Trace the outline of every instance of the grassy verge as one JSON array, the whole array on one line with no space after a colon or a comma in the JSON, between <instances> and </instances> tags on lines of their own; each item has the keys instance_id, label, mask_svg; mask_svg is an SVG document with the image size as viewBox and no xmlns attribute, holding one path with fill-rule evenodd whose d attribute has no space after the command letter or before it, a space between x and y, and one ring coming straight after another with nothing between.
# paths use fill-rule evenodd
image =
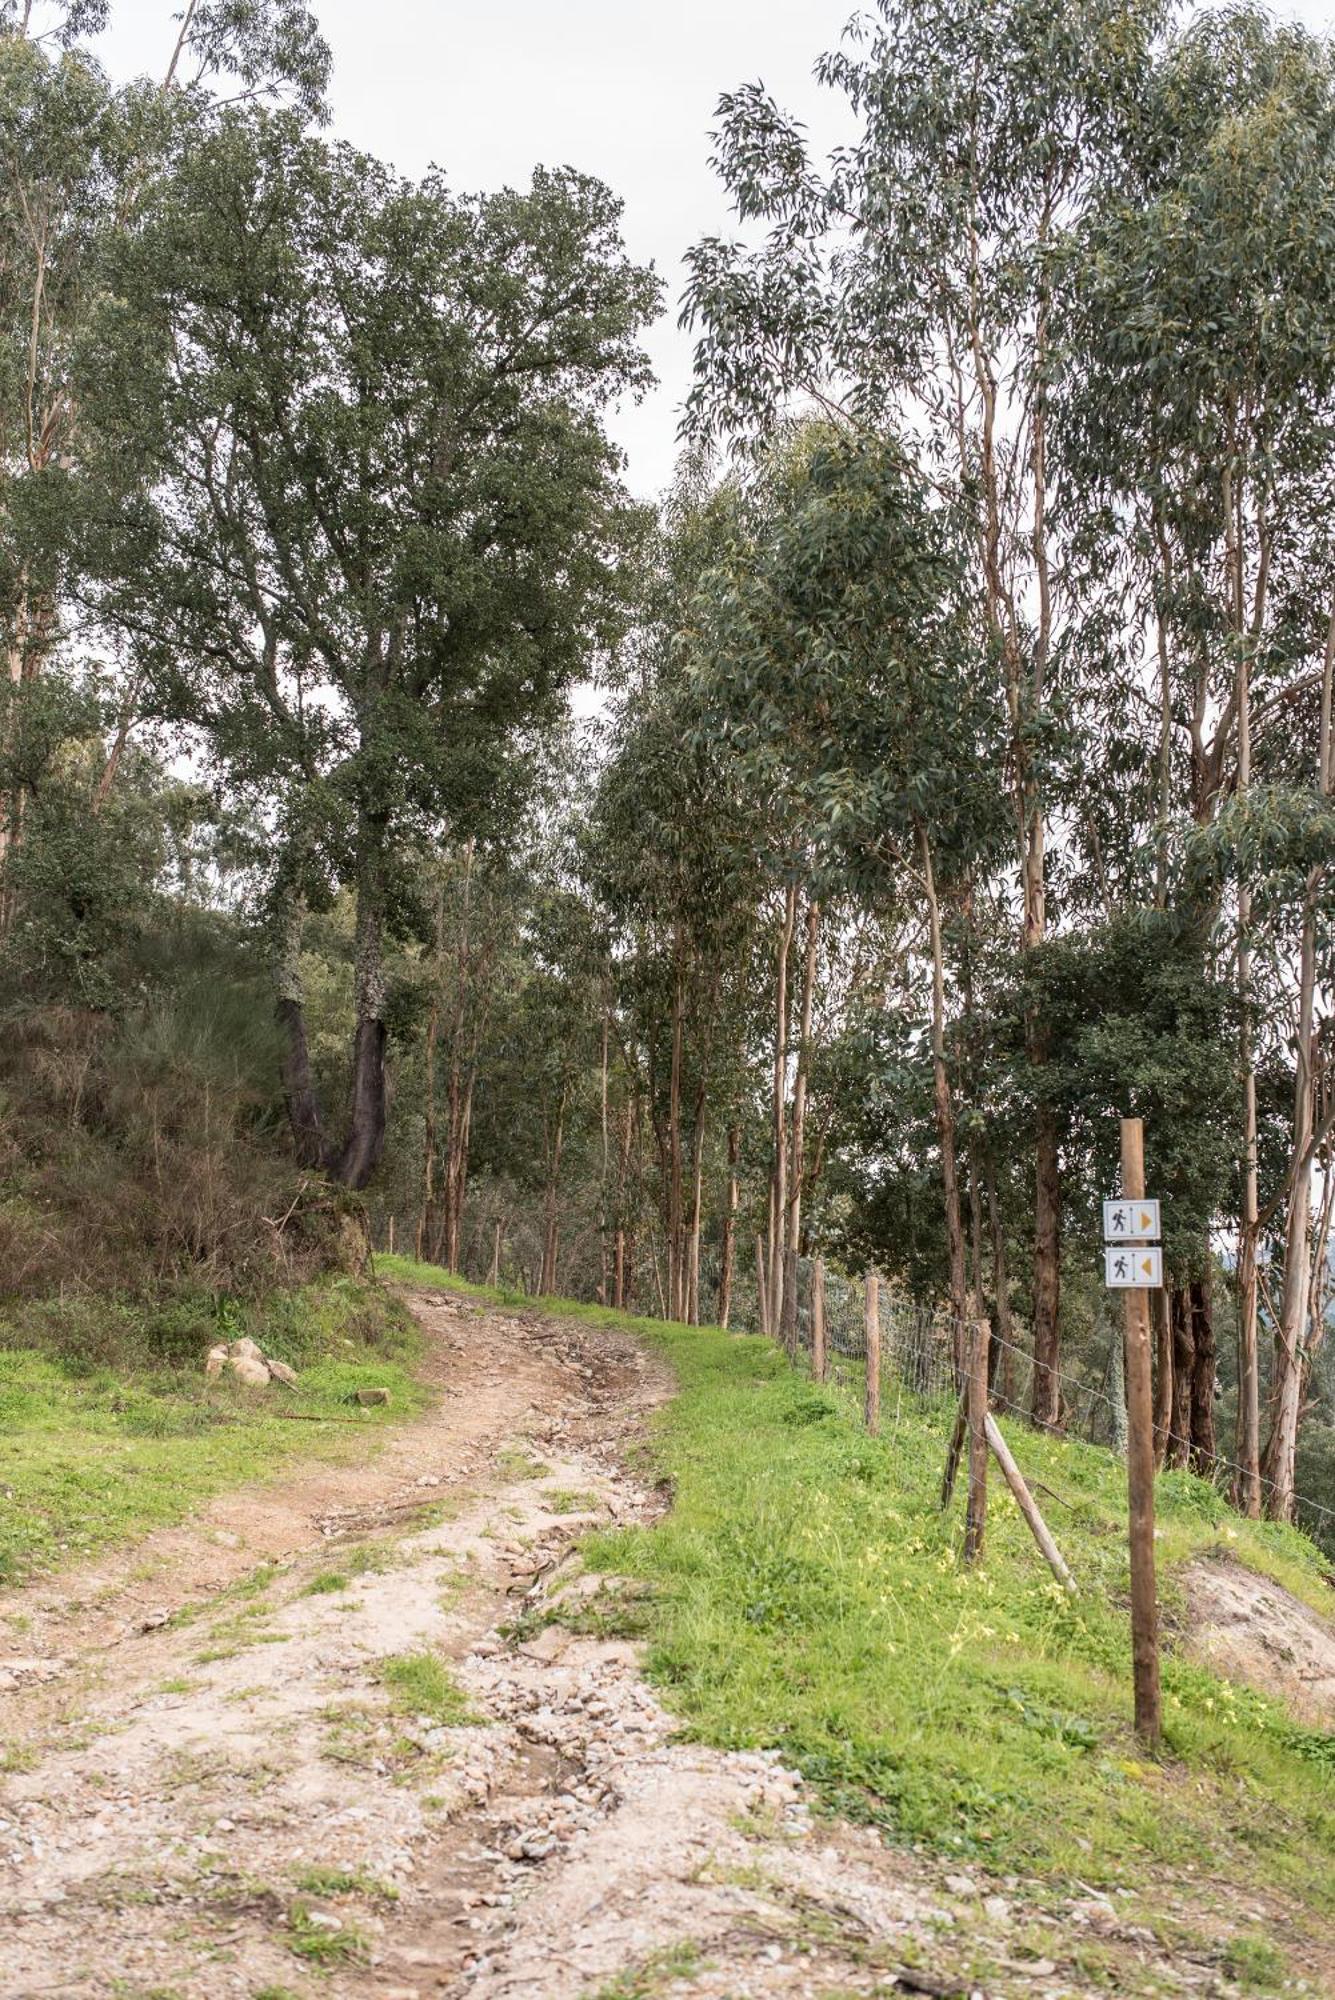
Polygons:
<instances>
[{"instance_id":1,"label":"grassy verge","mask_svg":"<svg viewBox=\"0 0 1335 2000\"><path fill-rule=\"evenodd\" d=\"M776 1747L814 1783L829 1807L880 1826L889 1838L989 1865L1098 1884L1134 1883L1166 1868L1293 1892L1315 1910L1335 1910L1335 1738L1300 1729L1263 1696L1232 1687L1171 1653L1165 1660L1166 1744L1162 1759L1146 1760L1131 1733L1124 1468L1108 1453L1007 1426L1021 1468L1062 1498L1042 1504L1082 1589L1074 1604L1055 1587L999 1477L992 1482L986 1562L967 1572L959 1562L963 1493L944 1517L936 1501L949 1414L888 1393L884 1436L870 1441L856 1420L856 1380L820 1390L760 1339L629 1321L670 1358L680 1389L657 1423L654 1454L675 1485L675 1507L658 1527L593 1535L583 1546L587 1563L650 1583L650 1667L693 1737L724 1747ZM1158 1545L1167 1621L1179 1603L1172 1574L1195 1554L1223 1551L1331 1611L1324 1559L1297 1531L1238 1519L1208 1484L1180 1473L1160 1481ZM607 1324L617 1316L556 1301L543 1306ZM431 1284L441 1274L399 1264L392 1274Z\"/></svg>"},{"instance_id":2,"label":"grassy verge","mask_svg":"<svg viewBox=\"0 0 1335 2000\"><path fill-rule=\"evenodd\" d=\"M335 1278L245 1309L200 1299L176 1300L156 1307L104 1299L26 1307L21 1315L0 1319L0 1586L10 1585L172 1521L220 1489L271 1477L296 1457L341 1458L365 1452L369 1434L420 1406L425 1397L413 1373L422 1342L411 1318L380 1289ZM201 1365L209 1341L249 1333L300 1373L297 1393L206 1382ZM350 1401L358 1388L375 1385L391 1390L390 1406L363 1411ZM284 1410L324 1422L291 1421Z\"/></svg>"}]
</instances>

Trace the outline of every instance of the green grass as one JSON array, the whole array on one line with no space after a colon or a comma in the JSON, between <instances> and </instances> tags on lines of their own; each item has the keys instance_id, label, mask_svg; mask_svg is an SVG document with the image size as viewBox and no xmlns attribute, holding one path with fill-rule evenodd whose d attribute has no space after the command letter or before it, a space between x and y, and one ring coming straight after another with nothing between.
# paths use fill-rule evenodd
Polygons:
<instances>
[{"instance_id":1,"label":"green grass","mask_svg":"<svg viewBox=\"0 0 1335 2000\"><path fill-rule=\"evenodd\" d=\"M380 1901L397 1902L399 1893L395 1886L362 1870L342 1870L329 1867L309 1866L298 1871L295 1879L297 1888L307 1894L324 1899L340 1896L357 1895Z\"/></svg>"},{"instance_id":2,"label":"green grass","mask_svg":"<svg viewBox=\"0 0 1335 2000\"><path fill-rule=\"evenodd\" d=\"M697 1947L689 1940L664 1948L626 1969L610 1982L598 1988L591 2000L660 2000L678 1980L694 1976L704 1968Z\"/></svg>"},{"instance_id":3,"label":"green grass","mask_svg":"<svg viewBox=\"0 0 1335 2000\"><path fill-rule=\"evenodd\" d=\"M393 1705L399 1713L426 1717L445 1726L455 1726L467 1723L474 1719L465 1695L442 1660L426 1648L384 1658L377 1669L382 1682L390 1693Z\"/></svg>"},{"instance_id":4,"label":"green grass","mask_svg":"<svg viewBox=\"0 0 1335 2000\"><path fill-rule=\"evenodd\" d=\"M597 1532L581 1544L586 1567L638 1578L650 1592L634 1609L648 1624L650 1670L693 1738L728 1748L773 1747L807 1776L825 1806L879 1827L889 1839L987 1866L1094 1884L1146 1884L1189 1864L1200 1881L1267 1883L1329 1914L1335 1907L1335 1739L1299 1727L1262 1695L1227 1684L1169 1651L1164 1660L1165 1746L1161 1759L1146 1758L1131 1731L1125 1468L1110 1453L1006 1425L1020 1467L1065 1502L1040 1501L1081 1588L1074 1603L1053 1582L1000 1478L992 1481L985 1562L969 1571L960 1562L963 1492L945 1516L936 1502L950 1413L887 1392L885 1435L869 1440L857 1419L856 1381L839 1391L816 1387L767 1342L543 1301L554 1312L637 1330L669 1358L680 1388L653 1428L656 1468L674 1482L675 1506L655 1528ZM1168 1619L1180 1601L1173 1572L1194 1555L1226 1552L1331 1613L1325 1561L1297 1530L1240 1519L1206 1482L1176 1473L1160 1480L1158 1555ZM421 1266L392 1272L416 1283L453 1283Z\"/></svg>"},{"instance_id":5,"label":"green grass","mask_svg":"<svg viewBox=\"0 0 1335 2000\"><path fill-rule=\"evenodd\" d=\"M152 1364L148 1343L127 1344L125 1365L76 1365L54 1358L53 1306L47 1305L40 1344L25 1345L25 1321L0 1318L0 1453L4 1461L0 1523L0 1586L11 1585L178 1519L218 1490L279 1475L296 1458L346 1459L364 1453L375 1431L423 1406L424 1393L413 1378L422 1339L409 1318L381 1290L338 1279L269 1301L249 1318L230 1312L212 1331L220 1339L250 1330L271 1353L299 1368L300 1391L251 1391L203 1378L206 1330L190 1363ZM349 1401L358 1387L384 1384L392 1390L390 1409L354 1410ZM284 1409L326 1422L290 1421Z\"/></svg>"}]
</instances>

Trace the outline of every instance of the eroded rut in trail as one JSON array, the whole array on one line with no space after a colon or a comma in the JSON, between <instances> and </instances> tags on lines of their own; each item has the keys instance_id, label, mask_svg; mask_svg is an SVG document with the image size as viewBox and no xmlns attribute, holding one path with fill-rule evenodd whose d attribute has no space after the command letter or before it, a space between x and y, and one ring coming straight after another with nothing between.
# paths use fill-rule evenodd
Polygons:
<instances>
[{"instance_id":1,"label":"eroded rut in trail","mask_svg":"<svg viewBox=\"0 0 1335 2000\"><path fill-rule=\"evenodd\" d=\"M670 1387L659 1367L629 1336L424 1293L410 1301L430 1333L439 1399L430 1416L395 1433L371 1465L299 1476L270 1493L218 1500L194 1522L41 1592L0 1603L8 1773L0 1793L0 1996L140 1996L140 2000L281 2000L318 1994L406 2000L657 2000L657 1996L844 1996L890 1991L1073 1994L1105 1990L1110 1967L1126 1993L1225 1992L1208 1955L1164 1951L1122 1903L1092 1894L1041 1907L1022 1884L985 1885L885 1849L869 1831L813 1819L799 1781L770 1754L724 1754L680 1743L623 1630L629 1585L582 1570L577 1543L589 1527L653 1518L666 1502L633 1469L646 1415ZM1100 1957L1099 1980L1080 1977L1071 1939Z\"/></svg>"}]
</instances>

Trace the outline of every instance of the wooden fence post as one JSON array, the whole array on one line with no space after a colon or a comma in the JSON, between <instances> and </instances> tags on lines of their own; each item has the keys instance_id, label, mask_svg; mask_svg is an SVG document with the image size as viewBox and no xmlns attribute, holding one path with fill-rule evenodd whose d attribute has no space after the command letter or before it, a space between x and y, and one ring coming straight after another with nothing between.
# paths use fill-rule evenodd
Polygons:
<instances>
[{"instance_id":1,"label":"wooden fence post","mask_svg":"<svg viewBox=\"0 0 1335 2000\"><path fill-rule=\"evenodd\" d=\"M1161 1731L1161 1703L1154 1540L1154 1441L1148 1296L1145 1289L1137 1287L1125 1291L1125 1367L1127 1399L1130 1573L1135 1730L1150 1745L1157 1744ZM1121 1120L1122 1195L1131 1201L1145 1197L1143 1126L1139 1118Z\"/></svg>"},{"instance_id":2,"label":"wooden fence post","mask_svg":"<svg viewBox=\"0 0 1335 2000\"><path fill-rule=\"evenodd\" d=\"M494 1233L492 1257L488 1283L493 1288L497 1288L499 1281L500 1255L501 1248L502 1224L499 1218L494 1222Z\"/></svg>"},{"instance_id":3,"label":"wooden fence post","mask_svg":"<svg viewBox=\"0 0 1335 2000\"><path fill-rule=\"evenodd\" d=\"M970 1443L969 1480L964 1549L964 1561L971 1564L980 1557L984 1547L987 1500L988 1440L986 1430L988 1410L988 1371L990 1328L986 1319L977 1318L972 1323L967 1386L967 1412Z\"/></svg>"},{"instance_id":4,"label":"wooden fence post","mask_svg":"<svg viewBox=\"0 0 1335 2000\"><path fill-rule=\"evenodd\" d=\"M388 1219L388 1254L393 1255L395 1238L394 1217L392 1211Z\"/></svg>"},{"instance_id":5,"label":"wooden fence post","mask_svg":"<svg viewBox=\"0 0 1335 2000\"><path fill-rule=\"evenodd\" d=\"M825 1329L825 1281L823 1259L814 1259L810 1271L810 1303L812 1346L812 1376L818 1382L825 1382L828 1374Z\"/></svg>"},{"instance_id":6,"label":"wooden fence post","mask_svg":"<svg viewBox=\"0 0 1335 2000\"><path fill-rule=\"evenodd\" d=\"M876 1271L868 1271L865 1281L865 1349L866 1355L865 1422L867 1431L874 1436L880 1432L880 1359L879 1280Z\"/></svg>"}]
</instances>

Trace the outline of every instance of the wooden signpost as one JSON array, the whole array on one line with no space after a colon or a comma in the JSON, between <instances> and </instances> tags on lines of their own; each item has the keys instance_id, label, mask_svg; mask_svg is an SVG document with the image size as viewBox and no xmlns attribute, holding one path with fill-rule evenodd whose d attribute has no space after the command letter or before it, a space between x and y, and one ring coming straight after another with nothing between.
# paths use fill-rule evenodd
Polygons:
<instances>
[{"instance_id":1,"label":"wooden signpost","mask_svg":"<svg viewBox=\"0 0 1335 2000\"><path fill-rule=\"evenodd\" d=\"M1128 1426L1129 1525L1132 1641L1135 1725L1144 1742L1157 1744L1162 1729L1154 1539L1154 1452L1148 1288L1162 1282L1161 1253L1156 1250L1148 1269L1135 1261L1144 1258L1143 1238L1159 1226L1158 1204L1145 1204L1143 1122L1136 1117L1121 1120L1122 1203L1108 1205L1127 1218L1126 1238L1132 1263L1131 1276L1109 1275L1108 1283L1125 1291L1125 1368ZM1141 1232L1140 1220L1152 1211L1152 1221Z\"/></svg>"}]
</instances>

